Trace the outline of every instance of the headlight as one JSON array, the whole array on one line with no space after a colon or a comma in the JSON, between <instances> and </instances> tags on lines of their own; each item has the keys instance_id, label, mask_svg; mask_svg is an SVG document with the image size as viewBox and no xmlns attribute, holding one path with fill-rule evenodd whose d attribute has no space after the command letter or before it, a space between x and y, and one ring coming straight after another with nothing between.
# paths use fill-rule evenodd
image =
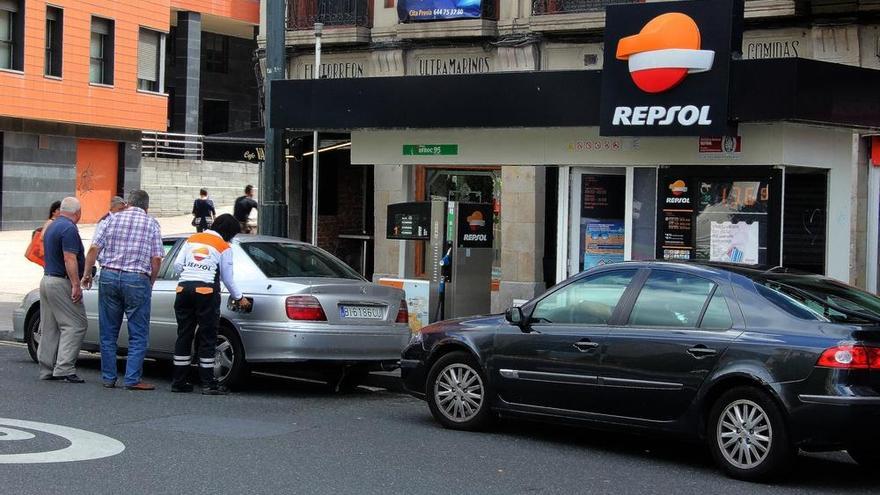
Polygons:
<instances>
[{"instance_id":1,"label":"headlight","mask_svg":"<svg viewBox=\"0 0 880 495\"><path fill-rule=\"evenodd\" d=\"M409 346L417 345L421 345L423 340L421 332L418 331L412 335L409 344Z\"/></svg>"}]
</instances>

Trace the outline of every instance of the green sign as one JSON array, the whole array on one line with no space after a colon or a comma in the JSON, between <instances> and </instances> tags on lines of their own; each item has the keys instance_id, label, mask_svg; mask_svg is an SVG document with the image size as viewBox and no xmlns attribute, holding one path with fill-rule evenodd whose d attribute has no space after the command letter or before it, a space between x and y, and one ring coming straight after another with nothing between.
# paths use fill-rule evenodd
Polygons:
<instances>
[{"instance_id":1,"label":"green sign","mask_svg":"<svg viewBox=\"0 0 880 495\"><path fill-rule=\"evenodd\" d=\"M402 154L405 156L431 156L454 155L458 155L458 144L404 144L402 150Z\"/></svg>"}]
</instances>

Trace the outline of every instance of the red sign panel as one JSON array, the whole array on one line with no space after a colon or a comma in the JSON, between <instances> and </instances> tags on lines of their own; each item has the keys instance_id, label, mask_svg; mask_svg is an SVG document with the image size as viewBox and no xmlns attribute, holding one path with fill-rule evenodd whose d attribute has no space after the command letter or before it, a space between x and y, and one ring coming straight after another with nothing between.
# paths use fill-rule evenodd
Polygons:
<instances>
[{"instance_id":1,"label":"red sign panel","mask_svg":"<svg viewBox=\"0 0 880 495\"><path fill-rule=\"evenodd\" d=\"M699 140L699 153L737 153L741 152L741 136L725 136L723 137L701 137Z\"/></svg>"}]
</instances>

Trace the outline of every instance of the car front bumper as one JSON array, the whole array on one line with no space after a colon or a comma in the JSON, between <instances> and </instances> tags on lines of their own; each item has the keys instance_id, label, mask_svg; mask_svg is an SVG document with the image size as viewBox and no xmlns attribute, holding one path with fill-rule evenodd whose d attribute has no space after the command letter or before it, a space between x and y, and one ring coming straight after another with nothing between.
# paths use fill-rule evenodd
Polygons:
<instances>
[{"instance_id":1,"label":"car front bumper","mask_svg":"<svg viewBox=\"0 0 880 495\"><path fill-rule=\"evenodd\" d=\"M23 342L25 339L25 331L26 309L18 306L12 313L13 335L12 334L13 339L19 342Z\"/></svg>"},{"instance_id":2,"label":"car front bumper","mask_svg":"<svg viewBox=\"0 0 880 495\"><path fill-rule=\"evenodd\" d=\"M240 333L248 362L261 363L285 363L309 361L371 362L397 362L410 337L410 329L405 325L374 327L339 326L316 323L279 323L241 326Z\"/></svg>"}]
</instances>

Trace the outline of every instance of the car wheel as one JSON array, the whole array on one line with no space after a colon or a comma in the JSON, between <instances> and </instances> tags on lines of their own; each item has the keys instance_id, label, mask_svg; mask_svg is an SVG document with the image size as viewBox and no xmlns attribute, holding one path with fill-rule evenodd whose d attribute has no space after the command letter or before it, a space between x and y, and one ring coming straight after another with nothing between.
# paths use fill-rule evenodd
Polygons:
<instances>
[{"instance_id":1,"label":"car wheel","mask_svg":"<svg viewBox=\"0 0 880 495\"><path fill-rule=\"evenodd\" d=\"M750 387L737 387L723 394L713 406L707 428L707 435L714 458L721 468L731 477L749 481L762 481L782 475L791 464L796 454L796 449L790 444L783 413L770 396L763 391Z\"/></svg>"},{"instance_id":2,"label":"car wheel","mask_svg":"<svg viewBox=\"0 0 880 495\"><path fill-rule=\"evenodd\" d=\"M868 468L873 470L880 469L880 447L875 443L862 443L848 447L847 451L850 456L855 461L863 468Z\"/></svg>"},{"instance_id":3,"label":"car wheel","mask_svg":"<svg viewBox=\"0 0 880 495\"><path fill-rule=\"evenodd\" d=\"M484 428L491 422L492 416L489 405L489 396L487 382L480 366L472 356L465 352L453 352L443 356L434 364L429 372L426 389L429 407L435 419L446 428L474 431Z\"/></svg>"},{"instance_id":4,"label":"car wheel","mask_svg":"<svg viewBox=\"0 0 880 495\"><path fill-rule=\"evenodd\" d=\"M38 362L38 355L37 357L38 348L41 336L40 325L40 313L38 309L29 319L25 329L25 339L29 355L34 362Z\"/></svg>"},{"instance_id":5,"label":"car wheel","mask_svg":"<svg viewBox=\"0 0 880 495\"><path fill-rule=\"evenodd\" d=\"M214 374L220 386L232 387L241 383L247 376L247 366L244 357L244 351L243 346L235 330L226 325L221 325L218 332L215 350L215 361Z\"/></svg>"}]
</instances>

